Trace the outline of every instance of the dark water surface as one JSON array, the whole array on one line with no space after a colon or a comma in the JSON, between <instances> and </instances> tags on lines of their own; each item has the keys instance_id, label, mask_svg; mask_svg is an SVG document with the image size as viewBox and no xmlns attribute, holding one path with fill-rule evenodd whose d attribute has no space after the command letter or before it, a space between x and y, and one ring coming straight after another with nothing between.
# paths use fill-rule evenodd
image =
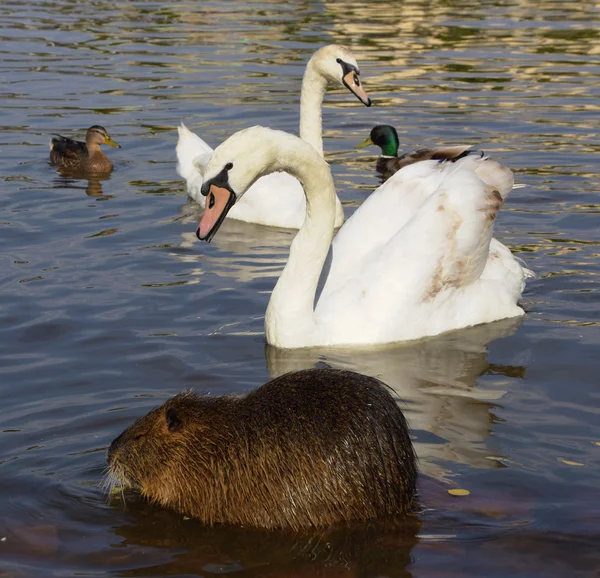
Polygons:
<instances>
[{"instance_id":1,"label":"dark water surface","mask_svg":"<svg viewBox=\"0 0 600 578\"><path fill-rule=\"evenodd\" d=\"M591 1L340 2L276 1L254 2L5 0L0 5L1 60L0 197L0 335L0 576L209 576L228 573L241 576L336 577L599 576L600 569L600 338L599 247L600 3ZM481 146L511 166L527 188L514 191L497 220L496 236L520 255L537 274L523 295L528 314L522 321L491 324L420 343L360 351L328 350L285 352L264 348L263 319L268 297L285 260L293 232L228 222L211 245L198 243L193 235L199 214L175 172L176 126L182 119L214 146L237 129L259 123L296 132L300 83L305 64L316 47L333 42L346 44L354 50L375 106L368 110L340 88L329 94L324 109L325 147L348 216L376 186L375 150L352 152L376 122L395 124L406 146L465 143ZM213 529L144 503L107 503L100 487L108 443L137 417L185 387L194 386L217 394L248 391L280 372L318 364L345 367L382 377L399 393L410 422L420 460L422 513L416 518L297 537L223 528ZM95 183L61 177L46 163L51 132L81 136L91 124L103 124L123 149L107 151L116 166L111 179ZM453 498L445 491L454 487L469 489L469 497Z\"/></svg>"}]
</instances>

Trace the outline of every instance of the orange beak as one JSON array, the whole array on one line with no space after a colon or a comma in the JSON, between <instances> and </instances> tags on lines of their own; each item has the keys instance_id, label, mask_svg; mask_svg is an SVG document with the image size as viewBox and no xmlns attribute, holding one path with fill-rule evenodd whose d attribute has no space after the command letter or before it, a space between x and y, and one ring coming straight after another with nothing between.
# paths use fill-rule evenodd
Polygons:
<instances>
[{"instance_id":1,"label":"orange beak","mask_svg":"<svg viewBox=\"0 0 600 578\"><path fill-rule=\"evenodd\" d=\"M362 86L360 79L356 71L351 70L343 76L343 83L365 106L370 107L371 105L371 100Z\"/></svg>"},{"instance_id":2,"label":"orange beak","mask_svg":"<svg viewBox=\"0 0 600 578\"><path fill-rule=\"evenodd\" d=\"M217 231L236 200L236 196L234 192L226 188L211 184L207 196L205 209L196 232L198 239L209 242Z\"/></svg>"}]
</instances>

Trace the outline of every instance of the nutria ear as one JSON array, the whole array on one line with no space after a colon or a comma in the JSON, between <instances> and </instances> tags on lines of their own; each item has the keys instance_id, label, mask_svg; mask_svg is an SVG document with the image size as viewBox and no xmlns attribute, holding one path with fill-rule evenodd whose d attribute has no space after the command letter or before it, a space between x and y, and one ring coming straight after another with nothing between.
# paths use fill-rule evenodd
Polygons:
<instances>
[{"instance_id":1,"label":"nutria ear","mask_svg":"<svg viewBox=\"0 0 600 578\"><path fill-rule=\"evenodd\" d=\"M177 431L181 426L181 421L177 413L176 409L170 407L166 412L166 420L169 431Z\"/></svg>"}]
</instances>

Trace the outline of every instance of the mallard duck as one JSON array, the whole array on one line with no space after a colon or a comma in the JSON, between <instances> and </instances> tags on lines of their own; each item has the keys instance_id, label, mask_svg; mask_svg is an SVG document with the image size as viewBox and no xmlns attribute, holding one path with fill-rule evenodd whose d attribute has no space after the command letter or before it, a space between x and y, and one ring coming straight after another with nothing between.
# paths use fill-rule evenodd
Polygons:
<instances>
[{"instance_id":1,"label":"mallard duck","mask_svg":"<svg viewBox=\"0 0 600 578\"><path fill-rule=\"evenodd\" d=\"M329 167L313 146L290 134L257 126L235 133L214 151L204 171L202 193L206 198L206 207L196 235L202 240L211 240L231 208L259 176L277 171L288 171L302 183L306 197L306 218L290 248L289 259L272 293L265 317L266 341L279 349L316 346L373 344L409 340L525 314L518 301L530 274L506 247L492 238L495 217L514 184L511 170L473 150L455 162L424 161L405 167L368 197L340 229L332 245L331 260L327 258L334 234L336 192ZM325 280L320 294L316 294L322 272Z\"/></svg>"},{"instance_id":2,"label":"mallard duck","mask_svg":"<svg viewBox=\"0 0 600 578\"><path fill-rule=\"evenodd\" d=\"M357 62L349 49L336 45L328 45L316 51L307 64L302 83L300 103L300 137L311 145L323 156L321 107L324 95L329 84L344 86L368 108L372 102L363 88ZM305 198L301 184L294 178L283 171L260 178L240 201L229 211L228 218L264 225L299 229L305 217ZM179 140L177 146L178 172L187 182L188 194L204 208L205 199L200 192L203 180L202 173L213 151L200 137L192 132L182 123L179 129ZM341 226L345 218L340 200L336 198L336 227Z\"/></svg>"},{"instance_id":3,"label":"mallard duck","mask_svg":"<svg viewBox=\"0 0 600 578\"><path fill-rule=\"evenodd\" d=\"M108 134L105 128L97 124L88 129L85 142L78 141L56 134L50 143L50 159L52 163L63 169L88 173L106 173L112 171L113 165L106 155L100 149L100 144L105 144L115 148L122 148Z\"/></svg>"},{"instance_id":4,"label":"mallard duck","mask_svg":"<svg viewBox=\"0 0 600 578\"><path fill-rule=\"evenodd\" d=\"M381 147L381 155L377 161L376 170L381 174L383 183L401 168L416 162L427 160L456 160L470 149L470 146L460 145L418 149L398 156L399 139L396 129L389 125L377 125L372 129L369 137L354 148L362 148L371 145L375 145Z\"/></svg>"}]
</instances>

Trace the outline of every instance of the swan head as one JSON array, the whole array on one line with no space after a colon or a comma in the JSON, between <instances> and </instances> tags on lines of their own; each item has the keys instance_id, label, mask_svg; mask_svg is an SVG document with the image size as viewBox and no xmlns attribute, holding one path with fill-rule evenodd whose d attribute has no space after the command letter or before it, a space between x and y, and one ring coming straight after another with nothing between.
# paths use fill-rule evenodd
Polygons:
<instances>
[{"instance_id":1,"label":"swan head","mask_svg":"<svg viewBox=\"0 0 600 578\"><path fill-rule=\"evenodd\" d=\"M259 126L239 130L215 149L204 171L204 181L200 193L206 197L205 209L196 233L198 239L210 242L228 213L235 203L259 177L284 168L281 161L281 149L290 146L296 149L304 147L317 154L312 147L291 134Z\"/></svg>"},{"instance_id":2,"label":"swan head","mask_svg":"<svg viewBox=\"0 0 600 578\"><path fill-rule=\"evenodd\" d=\"M363 104L369 107L371 106L371 100L364 89L360 79L360 72L356 60L349 49L339 45L328 45L316 51L310 60L307 69L312 68L331 83L340 83L356 96Z\"/></svg>"}]
</instances>

